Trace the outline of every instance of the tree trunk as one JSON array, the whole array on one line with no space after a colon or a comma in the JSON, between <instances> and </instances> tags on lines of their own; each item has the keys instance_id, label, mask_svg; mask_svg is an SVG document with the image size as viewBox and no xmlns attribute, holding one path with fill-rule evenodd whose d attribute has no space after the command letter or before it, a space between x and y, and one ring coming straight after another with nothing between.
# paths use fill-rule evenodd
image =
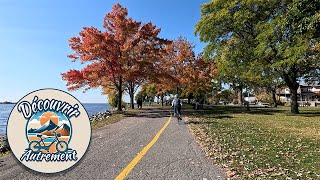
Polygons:
<instances>
[{"instance_id":1,"label":"tree trunk","mask_svg":"<svg viewBox=\"0 0 320 180\"><path fill-rule=\"evenodd\" d=\"M291 88L289 87L291 94L290 99L291 97L291 112L294 114L299 114L299 108L298 110L299 105L298 103L298 99L297 94L298 96L297 89L299 88Z\"/></svg>"},{"instance_id":2,"label":"tree trunk","mask_svg":"<svg viewBox=\"0 0 320 180\"><path fill-rule=\"evenodd\" d=\"M161 106L164 106L164 96L162 92L161 97Z\"/></svg>"},{"instance_id":3,"label":"tree trunk","mask_svg":"<svg viewBox=\"0 0 320 180\"><path fill-rule=\"evenodd\" d=\"M134 109L134 97L133 93L130 93L130 101L131 109Z\"/></svg>"},{"instance_id":4,"label":"tree trunk","mask_svg":"<svg viewBox=\"0 0 320 180\"><path fill-rule=\"evenodd\" d=\"M283 75L284 81L285 81L287 86L289 87L291 96L290 95L291 103L291 113L295 114L299 114L299 107L297 95L298 95L297 91L299 87L299 83L297 81L297 71L295 66L290 69L290 74L288 73L284 73Z\"/></svg>"},{"instance_id":5,"label":"tree trunk","mask_svg":"<svg viewBox=\"0 0 320 180\"><path fill-rule=\"evenodd\" d=\"M192 103L191 102L191 98L192 100L193 94L191 92L188 96L188 104Z\"/></svg>"},{"instance_id":6,"label":"tree trunk","mask_svg":"<svg viewBox=\"0 0 320 180\"><path fill-rule=\"evenodd\" d=\"M242 112L245 110L245 104L243 102L243 92L242 94L243 90L243 87L241 86L239 86L239 90L238 99L240 107Z\"/></svg>"},{"instance_id":7,"label":"tree trunk","mask_svg":"<svg viewBox=\"0 0 320 180\"><path fill-rule=\"evenodd\" d=\"M234 104L237 102L238 102L239 105L238 99L239 101L238 94L239 96L238 91L236 88L233 95L233 100L232 100ZM217 99L216 104L218 104L218 100Z\"/></svg>"},{"instance_id":8,"label":"tree trunk","mask_svg":"<svg viewBox=\"0 0 320 180\"><path fill-rule=\"evenodd\" d=\"M240 105L241 106L242 106L243 98L243 92L242 94L243 90L242 86L239 87L238 101Z\"/></svg>"},{"instance_id":9,"label":"tree trunk","mask_svg":"<svg viewBox=\"0 0 320 180\"><path fill-rule=\"evenodd\" d=\"M119 81L118 94L118 105L117 109L118 111L122 111L122 106L121 108L122 104L121 105L122 101L122 77L119 77Z\"/></svg>"},{"instance_id":10,"label":"tree trunk","mask_svg":"<svg viewBox=\"0 0 320 180\"><path fill-rule=\"evenodd\" d=\"M130 83L130 85L129 89L130 87L129 91L130 97L130 101L131 109L134 109L134 87L133 83Z\"/></svg>"},{"instance_id":11,"label":"tree trunk","mask_svg":"<svg viewBox=\"0 0 320 180\"><path fill-rule=\"evenodd\" d=\"M272 88L271 93L272 91L272 98L274 105L274 107L277 107L276 92L276 89Z\"/></svg>"}]
</instances>

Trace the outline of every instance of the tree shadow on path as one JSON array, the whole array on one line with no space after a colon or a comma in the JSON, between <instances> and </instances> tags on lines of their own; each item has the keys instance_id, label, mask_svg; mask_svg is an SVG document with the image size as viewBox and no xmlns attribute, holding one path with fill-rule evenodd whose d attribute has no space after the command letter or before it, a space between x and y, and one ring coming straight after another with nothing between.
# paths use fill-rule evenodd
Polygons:
<instances>
[{"instance_id":1,"label":"tree shadow on path","mask_svg":"<svg viewBox=\"0 0 320 180\"><path fill-rule=\"evenodd\" d=\"M245 113L252 114L271 115L273 115L277 113L282 113L286 112L286 110L274 108L253 107L252 108L251 106L249 111L242 110L244 109L239 106L231 106L225 105L227 106L211 106L201 110L185 109L184 108L183 113L186 115L198 117L204 117L220 119L228 118L233 117L230 115L235 114Z\"/></svg>"}]
</instances>

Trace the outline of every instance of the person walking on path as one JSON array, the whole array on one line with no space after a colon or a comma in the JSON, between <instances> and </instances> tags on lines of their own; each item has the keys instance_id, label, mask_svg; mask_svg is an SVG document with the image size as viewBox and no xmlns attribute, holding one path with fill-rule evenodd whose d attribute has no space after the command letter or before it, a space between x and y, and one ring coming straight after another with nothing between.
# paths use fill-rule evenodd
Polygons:
<instances>
[{"instance_id":1,"label":"person walking on path","mask_svg":"<svg viewBox=\"0 0 320 180\"><path fill-rule=\"evenodd\" d=\"M139 98L137 100L138 109L142 109L142 100L143 99Z\"/></svg>"},{"instance_id":2,"label":"person walking on path","mask_svg":"<svg viewBox=\"0 0 320 180\"><path fill-rule=\"evenodd\" d=\"M178 98L178 94L177 93L174 97L173 101L172 102L172 106L174 109L174 116L178 118L178 120L182 120L181 117L181 109L182 103L179 97Z\"/></svg>"}]
</instances>

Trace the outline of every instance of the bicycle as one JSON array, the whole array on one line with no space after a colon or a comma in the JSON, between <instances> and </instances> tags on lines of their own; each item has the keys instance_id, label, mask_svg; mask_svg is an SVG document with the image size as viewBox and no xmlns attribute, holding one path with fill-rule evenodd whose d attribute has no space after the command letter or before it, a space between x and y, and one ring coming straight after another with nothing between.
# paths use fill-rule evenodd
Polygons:
<instances>
[{"instance_id":1,"label":"bicycle","mask_svg":"<svg viewBox=\"0 0 320 180\"><path fill-rule=\"evenodd\" d=\"M68 149L68 145L65 141L59 140L59 137L61 137L61 134L59 133L53 132L55 137L55 138L48 146L46 145L45 144L43 140L47 138L42 139L42 134L37 134L37 138L38 136L40 139L40 141L36 140L31 141L29 144L29 149L30 149L35 153L39 152L42 149L48 151L49 151L50 147L56 142L56 150L61 153L66 152ZM44 145L41 145L41 141L42 143Z\"/></svg>"},{"instance_id":2,"label":"bicycle","mask_svg":"<svg viewBox=\"0 0 320 180\"><path fill-rule=\"evenodd\" d=\"M182 122L181 113L181 106L177 108L174 108L174 112L173 113L176 118L177 118L178 123L179 125L181 120Z\"/></svg>"}]
</instances>

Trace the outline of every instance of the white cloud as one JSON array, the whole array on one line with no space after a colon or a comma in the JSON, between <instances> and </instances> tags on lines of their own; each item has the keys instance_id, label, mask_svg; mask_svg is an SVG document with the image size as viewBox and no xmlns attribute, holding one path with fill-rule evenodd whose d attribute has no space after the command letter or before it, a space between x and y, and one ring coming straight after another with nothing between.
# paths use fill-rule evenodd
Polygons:
<instances>
[{"instance_id":1,"label":"white cloud","mask_svg":"<svg viewBox=\"0 0 320 180\"><path fill-rule=\"evenodd\" d=\"M35 129L39 128L41 125L40 126L40 121L36 119L33 119L29 121L28 125L28 129L32 128Z\"/></svg>"},{"instance_id":2,"label":"white cloud","mask_svg":"<svg viewBox=\"0 0 320 180\"><path fill-rule=\"evenodd\" d=\"M59 118L61 116L53 115L51 116L49 117L51 118Z\"/></svg>"},{"instance_id":3,"label":"white cloud","mask_svg":"<svg viewBox=\"0 0 320 180\"><path fill-rule=\"evenodd\" d=\"M70 125L68 124L70 124L68 120L60 120L59 123L59 125L66 124Z\"/></svg>"},{"instance_id":4,"label":"white cloud","mask_svg":"<svg viewBox=\"0 0 320 180\"><path fill-rule=\"evenodd\" d=\"M39 124L40 123L37 119L33 119L29 121L29 125L30 123L33 124Z\"/></svg>"}]
</instances>

